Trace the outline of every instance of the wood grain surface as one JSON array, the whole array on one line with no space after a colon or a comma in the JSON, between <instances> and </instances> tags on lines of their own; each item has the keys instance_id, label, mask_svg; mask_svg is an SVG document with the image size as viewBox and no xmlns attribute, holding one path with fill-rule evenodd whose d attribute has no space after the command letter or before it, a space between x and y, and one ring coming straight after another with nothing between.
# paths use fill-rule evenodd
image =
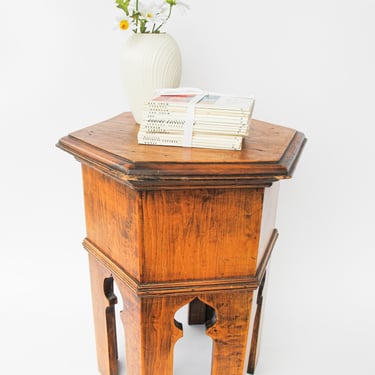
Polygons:
<instances>
[{"instance_id":1,"label":"wood grain surface","mask_svg":"<svg viewBox=\"0 0 375 375\"><path fill-rule=\"evenodd\" d=\"M126 366L128 375L173 375L174 344L183 334L182 326L174 319L176 311L190 303L190 324L207 324L207 333L213 340L212 364L211 375L243 375L245 371L254 372L258 352L262 310L264 303L263 288L266 269L278 235L275 225L279 180L291 177L306 141L303 134L293 129L256 120L252 121L250 134L245 137L242 151L232 151L137 145L138 127L130 113L124 113L111 119L75 132L61 139L57 146L75 156L82 164L86 226L87 233L83 244L89 253L90 272L99 370L104 375L118 375L115 311L117 299L113 292L114 280L123 298L124 308L121 314L126 334Z\"/></svg>"}]
</instances>

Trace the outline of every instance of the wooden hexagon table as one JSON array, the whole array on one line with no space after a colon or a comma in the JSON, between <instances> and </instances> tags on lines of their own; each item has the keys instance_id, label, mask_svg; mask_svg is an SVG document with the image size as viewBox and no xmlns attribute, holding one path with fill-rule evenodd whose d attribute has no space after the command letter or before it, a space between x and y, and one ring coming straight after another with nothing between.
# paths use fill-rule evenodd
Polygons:
<instances>
[{"instance_id":1,"label":"wooden hexagon table","mask_svg":"<svg viewBox=\"0 0 375 375\"><path fill-rule=\"evenodd\" d=\"M190 304L189 324L207 323L207 333L213 340L211 375L241 375L254 372L256 361L263 297L262 293L268 262L278 235L275 224L279 180L291 177L306 140L303 134L295 130L256 120L252 121L250 133L244 140L242 151L231 151L140 145L136 142L138 127L130 113L124 113L111 119L75 132L61 139L57 146L75 156L82 164L87 235L84 242L89 258L99 371L104 375L117 375L117 350L114 306L117 300L113 292L113 281L117 284L123 298L124 308L121 314L126 334L126 367L128 375L173 375L173 345L183 333L181 325L173 319L176 311L186 304Z\"/></svg>"}]
</instances>

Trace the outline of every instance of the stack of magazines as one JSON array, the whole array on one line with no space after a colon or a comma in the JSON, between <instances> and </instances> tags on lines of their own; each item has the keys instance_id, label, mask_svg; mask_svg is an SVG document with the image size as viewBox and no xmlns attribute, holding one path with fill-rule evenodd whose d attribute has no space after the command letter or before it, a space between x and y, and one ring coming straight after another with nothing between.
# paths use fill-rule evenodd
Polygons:
<instances>
[{"instance_id":1,"label":"stack of magazines","mask_svg":"<svg viewBox=\"0 0 375 375\"><path fill-rule=\"evenodd\" d=\"M254 97L240 97L209 93L198 90L186 91L179 89L168 89L159 93L159 95L144 105L143 117L138 134L138 144L222 149L229 150L241 150L243 137L248 134L254 105Z\"/></svg>"}]
</instances>

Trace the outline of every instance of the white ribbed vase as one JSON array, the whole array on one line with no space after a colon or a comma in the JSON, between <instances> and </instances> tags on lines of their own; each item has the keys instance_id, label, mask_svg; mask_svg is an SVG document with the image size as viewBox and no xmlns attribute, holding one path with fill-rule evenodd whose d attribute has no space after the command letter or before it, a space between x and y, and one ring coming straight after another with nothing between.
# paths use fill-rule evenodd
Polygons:
<instances>
[{"instance_id":1,"label":"white ribbed vase","mask_svg":"<svg viewBox=\"0 0 375 375\"><path fill-rule=\"evenodd\" d=\"M175 40L168 34L164 33L156 34L151 33L147 34L138 33L132 35L126 40L123 50L123 65L125 89L131 110L137 123L141 123L143 103L153 98L155 90L161 88L171 88L178 87L180 83L182 70L181 55L179 47Z\"/></svg>"}]
</instances>

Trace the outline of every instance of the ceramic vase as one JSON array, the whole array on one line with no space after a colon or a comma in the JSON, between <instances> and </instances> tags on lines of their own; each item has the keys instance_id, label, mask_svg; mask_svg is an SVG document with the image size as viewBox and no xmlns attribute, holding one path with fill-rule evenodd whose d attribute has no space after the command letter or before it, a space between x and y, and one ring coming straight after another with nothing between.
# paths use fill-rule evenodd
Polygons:
<instances>
[{"instance_id":1,"label":"ceramic vase","mask_svg":"<svg viewBox=\"0 0 375 375\"><path fill-rule=\"evenodd\" d=\"M138 33L130 36L124 44L122 53L123 63L123 71L125 90L131 111L137 123L141 123L144 103L153 98L155 94L155 89L166 88L174 88L180 85L182 67L180 50L178 45L174 39L167 33L154 34L150 33L146 34Z\"/></svg>"}]
</instances>

